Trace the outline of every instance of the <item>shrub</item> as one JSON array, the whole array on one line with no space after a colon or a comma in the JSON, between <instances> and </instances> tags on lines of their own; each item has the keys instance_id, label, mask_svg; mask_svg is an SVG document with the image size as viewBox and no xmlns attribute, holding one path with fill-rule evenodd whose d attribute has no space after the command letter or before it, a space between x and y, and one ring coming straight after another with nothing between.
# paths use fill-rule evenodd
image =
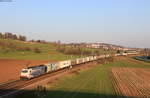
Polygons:
<instances>
[{"instance_id":1,"label":"shrub","mask_svg":"<svg viewBox=\"0 0 150 98\"><path fill-rule=\"evenodd\" d=\"M22 47L16 47L16 50L20 51L24 51L24 48Z\"/></svg>"},{"instance_id":2,"label":"shrub","mask_svg":"<svg viewBox=\"0 0 150 98\"><path fill-rule=\"evenodd\" d=\"M10 49L9 48L5 48L3 52L6 53L10 52Z\"/></svg>"},{"instance_id":3,"label":"shrub","mask_svg":"<svg viewBox=\"0 0 150 98\"><path fill-rule=\"evenodd\" d=\"M29 47L24 47L24 50L29 51L31 51L31 48Z\"/></svg>"},{"instance_id":4,"label":"shrub","mask_svg":"<svg viewBox=\"0 0 150 98\"><path fill-rule=\"evenodd\" d=\"M41 53L42 51L38 48L34 48L34 52L37 53Z\"/></svg>"}]
</instances>

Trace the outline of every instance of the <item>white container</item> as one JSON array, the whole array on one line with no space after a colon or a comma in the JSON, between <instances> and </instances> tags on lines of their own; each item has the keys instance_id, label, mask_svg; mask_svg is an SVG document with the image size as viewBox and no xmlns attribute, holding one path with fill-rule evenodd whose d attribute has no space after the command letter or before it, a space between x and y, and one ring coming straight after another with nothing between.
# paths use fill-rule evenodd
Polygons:
<instances>
[{"instance_id":1,"label":"white container","mask_svg":"<svg viewBox=\"0 0 150 98\"><path fill-rule=\"evenodd\" d=\"M60 61L58 65L59 65L59 68L63 68L71 66L71 60L68 60L64 61Z\"/></svg>"}]
</instances>

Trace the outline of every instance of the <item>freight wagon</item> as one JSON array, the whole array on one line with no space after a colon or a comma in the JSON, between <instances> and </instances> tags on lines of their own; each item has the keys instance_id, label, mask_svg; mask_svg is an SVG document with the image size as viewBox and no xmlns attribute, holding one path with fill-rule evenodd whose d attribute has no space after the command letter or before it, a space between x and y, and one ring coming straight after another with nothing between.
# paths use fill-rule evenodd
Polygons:
<instances>
[{"instance_id":1,"label":"freight wagon","mask_svg":"<svg viewBox=\"0 0 150 98\"><path fill-rule=\"evenodd\" d=\"M73 60L71 60L71 64L72 66L77 64L77 60L75 59Z\"/></svg>"},{"instance_id":2,"label":"freight wagon","mask_svg":"<svg viewBox=\"0 0 150 98\"><path fill-rule=\"evenodd\" d=\"M58 62L55 62L51 63L43 64L46 66L47 72L46 70L47 73L53 71L57 70L58 68L59 70L59 63Z\"/></svg>"},{"instance_id":3,"label":"freight wagon","mask_svg":"<svg viewBox=\"0 0 150 98\"><path fill-rule=\"evenodd\" d=\"M76 59L77 64L79 64L83 63L83 58L80 58Z\"/></svg>"},{"instance_id":4,"label":"freight wagon","mask_svg":"<svg viewBox=\"0 0 150 98\"><path fill-rule=\"evenodd\" d=\"M71 60L68 60L64 61L60 61L58 65L60 69L71 66Z\"/></svg>"}]
</instances>

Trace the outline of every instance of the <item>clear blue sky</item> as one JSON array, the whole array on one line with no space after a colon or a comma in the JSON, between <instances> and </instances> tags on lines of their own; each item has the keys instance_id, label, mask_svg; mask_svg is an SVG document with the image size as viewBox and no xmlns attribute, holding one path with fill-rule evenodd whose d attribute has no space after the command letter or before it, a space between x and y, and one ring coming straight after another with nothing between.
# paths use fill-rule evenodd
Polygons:
<instances>
[{"instance_id":1,"label":"clear blue sky","mask_svg":"<svg viewBox=\"0 0 150 98\"><path fill-rule=\"evenodd\" d=\"M150 0L11 0L14 2L0 2L0 32L12 32L25 35L30 39L42 39L50 41L55 41L60 40L63 42L102 42L123 45L133 47L150 47Z\"/></svg>"}]
</instances>

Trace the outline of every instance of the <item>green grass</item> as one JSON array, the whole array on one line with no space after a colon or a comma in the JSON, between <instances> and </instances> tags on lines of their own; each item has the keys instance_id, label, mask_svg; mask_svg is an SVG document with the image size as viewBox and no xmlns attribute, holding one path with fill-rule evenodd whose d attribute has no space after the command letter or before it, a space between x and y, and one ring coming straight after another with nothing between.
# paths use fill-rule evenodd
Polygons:
<instances>
[{"instance_id":1,"label":"green grass","mask_svg":"<svg viewBox=\"0 0 150 98\"><path fill-rule=\"evenodd\" d=\"M117 94L115 91L112 81L112 77L110 71L111 68L116 67L123 67L142 68L150 68L150 63L148 63L140 61L137 62L136 60L129 58L122 60L104 64L100 66L97 66L87 70L81 71L77 74L73 74L65 76L59 79L56 83L48 84L48 87L47 85L48 90L46 94L41 93L43 92L38 91L28 92L30 93L20 95L19 98L31 98L32 95L32 98L36 98L37 97L37 93L41 96L45 95L45 97L43 98L99 98L97 97L104 98L110 98L114 97L114 98L118 97L122 97L122 96Z\"/></svg>"},{"instance_id":2,"label":"green grass","mask_svg":"<svg viewBox=\"0 0 150 98\"><path fill-rule=\"evenodd\" d=\"M69 55L65 55L61 53L52 54L44 53L40 53L26 52L22 53L24 52L19 52L15 51L17 52L13 52L2 54L0 54L0 58L1 58L5 59L3 58L8 59L19 59L34 60L59 60L57 61L64 60L71 59L71 56ZM72 58L77 58L80 56L72 56Z\"/></svg>"},{"instance_id":3,"label":"green grass","mask_svg":"<svg viewBox=\"0 0 150 98\"><path fill-rule=\"evenodd\" d=\"M75 56L65 55L61 53L56 51L56 47L52 44L47 44L35 43L31 44L29 43L25 43L21 41L9 39L0 39L0 42L6 42L15 44L16 46L23 47L38 48L42 50L42 52L40 53L36 53L32 51L19 51L12 49L14 48L9 49L8 47L7 51L8 49L7 53L5 49L2 49L1 45L0 47L0 58L7 59L20 59L35 60L64 60L73 58L77 58L80 56Z\"/></svg>"},{"instance_id":4,"label":"green grass","mask_svg":"<svg viewBox=\"0 0 150 98\"><path fill-rule=\"evenodd\" d=\"M57 84L52 87L51 88L51 84L49 88L51 91L60 91L65 92L61 94L57 94L57 92L55 94L51 93L48 94L47 97L58 98L66 98L70 97L79 98L87 97L90 98L85 94L87 93L88 95L91 94L91 97L96 97L100 96L98 94L114 95L115 93L113 87L111 83L111 81L108 81L109 79L108 73L107 73L105 68L104 67L100 68L99 66L97 67L96 67L86 71L81 71L79 74L81 75L77 75L67 76L61 79ZM81 94L82 93L84 94Z\"/></svg>"}]
</instances>

